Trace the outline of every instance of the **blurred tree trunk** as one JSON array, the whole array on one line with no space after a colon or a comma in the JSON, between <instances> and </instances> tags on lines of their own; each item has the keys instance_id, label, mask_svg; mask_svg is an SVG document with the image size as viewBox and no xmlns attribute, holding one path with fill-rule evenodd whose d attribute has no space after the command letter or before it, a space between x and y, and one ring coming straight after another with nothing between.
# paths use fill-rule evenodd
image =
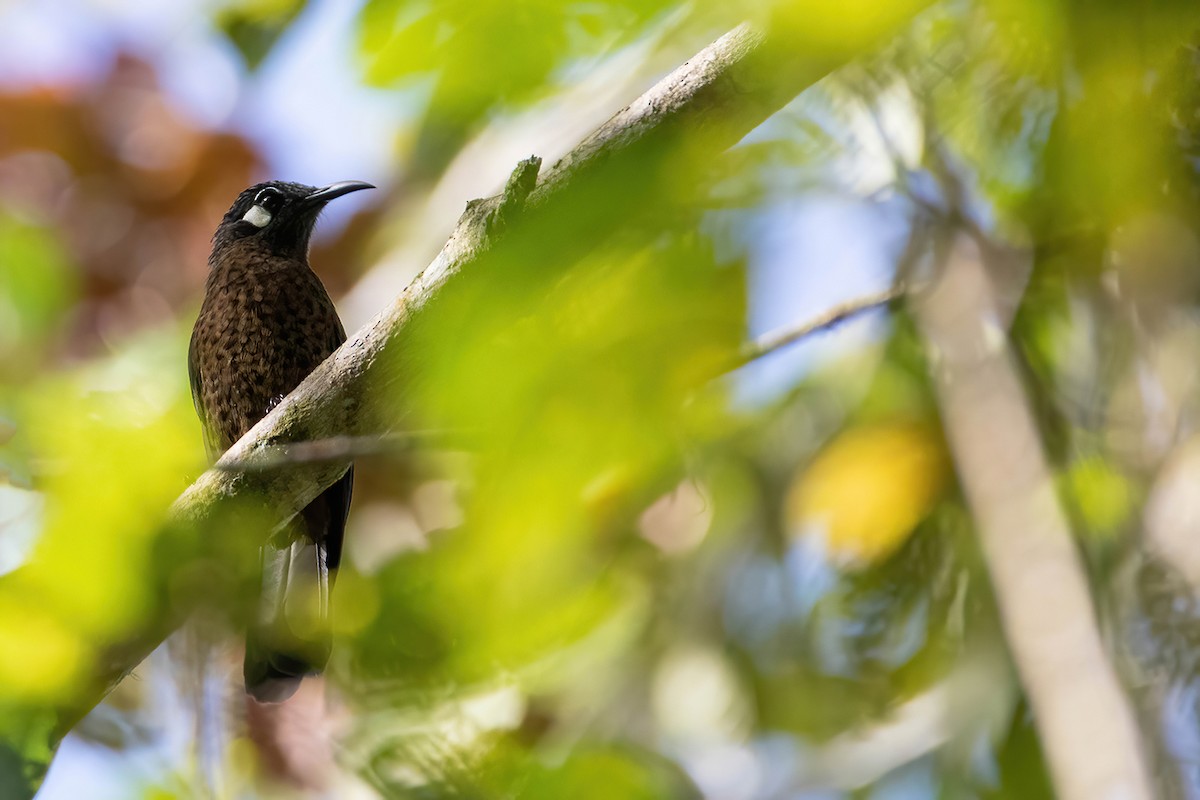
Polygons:
<instances>
[{"instance_id":1,"label":"blurred tree trunk","mask_svg":"<svg viewBox=\"0 0 1200 800\"><path fill-rule=\"evenodd\" d=\"M1100 797L1149 798L1153 796L1135 716L1113 669L1099 631L1088 582L1041 446L1040 438L1008 348L1005 321L1012 311L998 307L993 275L985 267L981 244L964 232L946 231L946 256L932 287L912 301L929 348L947 435L965 492L975 518L1009 646L1029 700L1058 796L1067 800L1087 800Z\"/></svg>"}]
</instances>

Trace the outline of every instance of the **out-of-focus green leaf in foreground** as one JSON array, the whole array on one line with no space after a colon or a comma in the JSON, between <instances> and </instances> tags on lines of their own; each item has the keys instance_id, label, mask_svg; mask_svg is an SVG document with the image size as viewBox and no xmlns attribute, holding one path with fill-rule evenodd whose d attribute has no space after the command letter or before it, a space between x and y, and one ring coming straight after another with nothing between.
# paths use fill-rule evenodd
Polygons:
<instances>
[{"instance_id":1,"label":"out-of-focus green leaf in foreground","mask_svg":"<svg viewBox=\"0 0 1200 800\"><path fill-rule=\"evenodd\" d=\"M0 212L0 382L30 374L45 357L53 335L62 323L67 309L76 297L78 276L54 231L23 222Z\"/></svg>"},{"instance_id":2,"label":"out-of-focus green leaf in foreground","mask_svg":"<svg viewBox=\"0 0 1200 800\"><path fill-rule=\"evenodd\" d=\"M380 611L356 636L342 677L361 689L366 707L377 707L381 696L424 703L506 677L535 696L598 659L611 658L645 631L650 585L641 565L647 544L636 537L637 514L677 482L690 438L688 402L728 362L741 340L744 308L740 267L715 264L706 246L687 238L665 238L645 245L609 244L580 255L566 277L552 278L511 252L483 266L468 289L441 297L414 334L420 356L410 371L412 383L399 389L410 400L417 426L470 432L472 447L465 473L457 476L464 519L453 532L436 535L429 551L407 553L386 564L375 577Z\"/></svg>"},{"instance_id":3,"label":"out-of-focus green leaf in foreground","mask_svg":"<svg viewBox=\"0 0 1200 800\"><path fill-rule=\"evenodd\" d=\"M565 3L558 0L521 0L517 2L459 0L431 3L402 0L368 0L360 17L360 43L369 82L384 85L427 73L440 74L440 101L457 106L484 104L476 110L486 110L492 103L523 100L542 92L553 70L566 58L584 56L629 39L640 31L640 26L671 4L670 0L608 0L592 3Z\"/></svg>"},{"instance_id":4,"label":"out-of-focus green leaf in foreground","mask_svg":"<svg viewBox=\"0 0 1200 800\"><path fill-rule=\"evenodd\" d=\"M92 685L91 677L105 648L160 614L153 546L170 504L202 465L198 431L182 371L183 338L173 332L147 334L111 358L78 369L44 374L7 401L18 430L11 445L36 457L29 465L35 487L45 498L42 531L29 560L0 579L0 733L6 748L0 755L0 785L16 779L12 770L22 761L19 774L34 781L49 759L48 742L61 721L41 709L70 706L79 692Z\"/></svg>"},{"instance_id":5,"label":"out-of-focus green leaf in foreground","mask_svg":"<svg viewBox=\"0 0 1200 800\"><path fill-rule=\"evenodd\" d=\"M216 12L216 23L238 50L250 68L256 68L266 58L277 41L289 28L291 24L303 10L306 4L303 0L240 0L225 5Z\"/></svg>"}]
</instances>

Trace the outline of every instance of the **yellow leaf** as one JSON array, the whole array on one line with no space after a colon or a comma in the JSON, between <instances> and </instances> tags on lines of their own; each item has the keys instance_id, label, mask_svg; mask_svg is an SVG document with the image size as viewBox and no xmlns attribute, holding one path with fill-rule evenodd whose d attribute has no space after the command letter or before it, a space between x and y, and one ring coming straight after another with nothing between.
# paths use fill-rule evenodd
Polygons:
<instances>
[{"instance_id":1,"label":"yellow leaf","mask_svg":"<svg viewBox=\"0 0 1200 800\"><path fill-rule=\"evenodd\" d=\"M822 536L830 554L836 559L861 564L879 562L897 549L930 511L948 482L948 464L941 440L931 426L905 421L860 426L841 433L795 478L787 499L787 516L790 528L797 536Z\"/></svg>"}]
</instances>

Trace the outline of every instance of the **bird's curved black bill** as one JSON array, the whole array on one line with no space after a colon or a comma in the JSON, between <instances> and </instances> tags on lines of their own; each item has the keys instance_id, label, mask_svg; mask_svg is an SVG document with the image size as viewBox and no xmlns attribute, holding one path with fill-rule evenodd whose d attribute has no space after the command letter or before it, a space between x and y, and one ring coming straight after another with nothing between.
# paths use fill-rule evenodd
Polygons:
<instances>
[{"instance_id":1,"label":"bird's curved black bill","mask_svg":"<svg viewBox=\"0 0 1200 800\"><path fill-rule=\"evenodd\" d=\"M342 181L318 189L304 198L305 204L316 205L322 205L334 199L356 191L376 188L373 184L359 181Z\"/></svg>"}]
</instances>

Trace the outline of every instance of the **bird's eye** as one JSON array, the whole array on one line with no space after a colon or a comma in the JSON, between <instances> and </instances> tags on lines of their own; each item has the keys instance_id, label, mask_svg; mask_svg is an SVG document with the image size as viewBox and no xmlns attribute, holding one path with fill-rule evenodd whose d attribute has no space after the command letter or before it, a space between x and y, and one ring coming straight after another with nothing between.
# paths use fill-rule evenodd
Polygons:
<instances>
[{"instance_id":1,"label":"bird's eye","mask_svg":"<svg viewBox=\"0 0 1200 800\"><path fill-rule=\"evenodd\" d=\"M269 213L273 214L277 212L281 206L283 201L283 196L278 190L269 187L260 191L255 199L255 205L261 207Z\"/></svg>"},{"instance_id":2,"label":"bird's eye","mask_svg":"<svg viewBox=\"0 0 1200 800\"><path fill-rule=\"evenodd\" d=\"M268 187L260 191L255 198L254 204L246 213L242 219L261 229L267 226L281 206L283 201L282 194L273 188Z\"/></svg>"}]
</instances>

